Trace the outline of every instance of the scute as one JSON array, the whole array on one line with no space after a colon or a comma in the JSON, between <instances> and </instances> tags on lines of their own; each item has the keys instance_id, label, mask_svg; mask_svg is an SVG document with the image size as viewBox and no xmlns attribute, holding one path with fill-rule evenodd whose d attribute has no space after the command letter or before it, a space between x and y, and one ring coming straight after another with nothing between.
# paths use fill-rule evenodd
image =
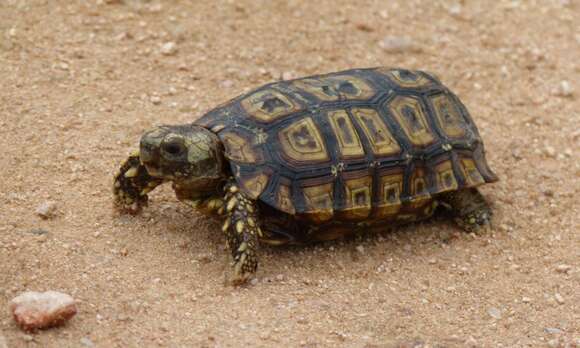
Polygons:
<instances>
[{"instance_id":1,"label":"scute","mask_svg":"<svg viewBox=\"0 0 580 348\"><path fill-rule=\"evenodd\" d=\"M240 188L250 196L282 212L320 224L333 220L367 221L373 219L406 221L425 214L434 208L433 197L443 192L476 186L498 180L487 164L482 143L475 125L460 100L432 75L424 72L401 69L374 68L352 70L269 84L239 97L209 112L197 122L218 134L224 145L224 149Z\"/></svg>"}]
</instances>

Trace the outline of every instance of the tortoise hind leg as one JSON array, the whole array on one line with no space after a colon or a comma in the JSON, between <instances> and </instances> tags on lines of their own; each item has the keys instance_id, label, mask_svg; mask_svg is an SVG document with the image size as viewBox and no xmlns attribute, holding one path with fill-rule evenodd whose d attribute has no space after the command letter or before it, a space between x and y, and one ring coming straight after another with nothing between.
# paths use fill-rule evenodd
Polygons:
<instances>
[{"instance_id":1,"label":"tortoise hind leg","mask_svg":"<svg viewBox=\"0 0 580 348\"><path fill-rule=\"evenodd\" d=\"M257 203L240 191L234 180L226 185L225 190L226 191L224 199L225 205L225 220L222 229L226 236L227 245L233 257L234 285L242 285L254 275L257 269L258 261L257 257L258 239L262 236L262 232L259 226Z\"/></svg>"},{"instance_id":2,"label":"tortoise hind leg","mask_svg":"<svg viewBox=\"0 0 580 348\"><path fill-rule=\"evenodd\" d=\"M439 199L443 206L447 207L451 210L455 217L455 222L467 232L474 232L479 231L482 227L489 228L491 227L492 210L482 194L475 188L470 188L462 190L442 193Z\"/></svg>"}]
</instances>

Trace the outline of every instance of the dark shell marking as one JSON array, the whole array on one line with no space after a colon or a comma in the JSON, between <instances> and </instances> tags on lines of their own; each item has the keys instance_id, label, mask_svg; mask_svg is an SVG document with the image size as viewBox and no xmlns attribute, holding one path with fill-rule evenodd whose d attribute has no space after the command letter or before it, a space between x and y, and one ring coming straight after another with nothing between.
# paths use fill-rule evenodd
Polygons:
<instances>
[{"instance_id":1,"label":"dark shell marking","mask_svg":"<svg viewBox=\"0 0 580 348\"><path fill-rule=\"evenodd\" d=\"M268 84L233 100L209 112L195 123L213 130L223 142L232 171L242 191L249 196L288 214L304 217L319 224L334 219L356 221L402 219L406 216L419 215L431 206L432 197L440 193L476 186L498 180L485 161L483 145L475 124L460 100L433 76L425 72L400 69L377 68L373 69L358 69Z\"/></svg>"}]
</instances>

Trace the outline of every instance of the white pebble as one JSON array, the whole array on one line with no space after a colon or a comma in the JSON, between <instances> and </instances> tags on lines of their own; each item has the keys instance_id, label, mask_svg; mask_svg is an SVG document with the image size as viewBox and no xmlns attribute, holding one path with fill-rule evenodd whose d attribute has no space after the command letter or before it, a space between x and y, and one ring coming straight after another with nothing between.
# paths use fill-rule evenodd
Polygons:
<instances>
[{"instance_id":1,"label":"white pebble","mask_svg":"<svg viewBox=\"0 0 580 348\"><path fill-rule=\"evenodd\" d=\"M235 83L231 80L225 80L221 82L221 86L225 88L231 88L234 84Z\"/></svg>"},{"instance_id":2,"label":"white pebble","mask_svg":"<svg viewBox=\"0 0 580 348\"><path fill-rule=\"evenodd\" d=\"M91 348L95 347L95 345L88 337L84 337L80 339L80 342L84 347Z\"/></svg>"},{"instance_id":3,"label":"white pebble","mask_svg":"<svg viewBox=\"0 0 580 348\"><path fill-rule=\"evenodd\" d=\"M153 103L155 105L159 105L161 102L161 98L158 96L151 96L150 99L151 103Z\"/></svg>"},{"instance_id":4,"label":"white pebble","mask_svg":"<svg viewBox=\"0 0 580 348\"><path fill-rule=\"evenodd\" d=\"M413 52L416 53L421 51L421 48L416 45L409 37L403 37L387 36L382 39L379 43L379 47L388 52L393 53Z\"/></svg>"},{"instance_id":5,"label":"white pebble","mask_svg":"<svg viewBox=\"0 0 580 348\"><path fill-rule=\"evenodd\" d=\"M554 296L555 300L561 305L562 303L563 305L565 301L563 297L558 293L557 292Z\"/></svg>"},{"instance_id":6,"label":"white pebble","mask_svg":"<svg viewBox=\"0 0 580 348\"><path fill-rule=\"evenodd\" d=\"M570 97L573 95L574 91L569 81L565 80L561 81L557 88L554 89L552 94L556 96L563 97Z\"/></svg>"},{"instance_id":7,"label":"white pebble","mask_svg":"<svg viewBox=\"0 0 580 348\"><path fill-rule=\"evenodd\" d=\"M10 306L14 319L21 328L28 331L56 326L60 325L73 317L77 312L76 304L73 298L66 294L54 291L48 291L43 293L37 292L26 292L18 296L11 301Z\"/></svg>"},{"instance_id":8,"label":"white pebble","mask_svg":"<svg viewBox=\"0 0 580 348\"><path fill-rule=\"evenodd\" d=\"M559 273L565 273L567 274L572 268L572 266L565 264L561 264L556 267L556 271Z\"/></svg>"},{"instance_id":9,"label":"white pebble","mask_svg":"<svg viewBox=\"0 0 580 348\"><path fill-rule=\"evenodd\" d=\"M360 254L364 254L365 252L364 246L360 245L359 244L356 248L356 249Z\"/></svg>"},{"instance_id":10,"label":"white pebble","mask_svg":"<svg viewBox=\"0 0 580 348\"><path fill-rule=\"evenodd\" d=\"M160 49L161 54L168 56L173 55L177 53L177 44L174 42L167 42L163 44Z\"/></svg>"},{"instance_id":11,"label":"white pebble","mask_svg":"<svg viewBox=\"0 0 580 348\"><path fill-rule=\"evenodd\" d=\"M495 319L501 319L502 316L500 311L498 308L492 307L487 310L488 314Z\"/></svg>"},{"instance_id":12,"label":"white pebble","mask_svg":"<svg viewBox=\"0 0 580 348\"><path fill-rule=\"evenodd\" d=\"M35 213L41 217L45 219L47 219L53 217L56 211L57 207L57 206L56 202L52 201L47 201L42 203L36 208Z\"/></svg>"}]
</instances>

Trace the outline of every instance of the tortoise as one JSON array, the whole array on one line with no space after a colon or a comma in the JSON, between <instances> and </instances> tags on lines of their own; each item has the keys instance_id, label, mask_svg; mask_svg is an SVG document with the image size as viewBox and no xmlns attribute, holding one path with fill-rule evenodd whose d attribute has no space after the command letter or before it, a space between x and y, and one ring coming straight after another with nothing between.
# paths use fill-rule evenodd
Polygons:
<instances>
[{"instance_id":1,"label":"tortoise","mask_svg":"<svg viewBox=\"0 0 580 348\"><path fill-rule=\"evenodd\" d=\"M467 231L474 231L490 225L492 210L476 187L499 180L486 163L483 143L476 127L465 106L437 77L428 72L378 67L343 71L266 84L215 108L191 124L158 127L145 133L141 138L139 151L133 152L122 165L114 180L115 205L121 212L136 214L147 204L149 192L162 183L171 182L177 198L205 213L221 217L228 247L233 257L234 282L242 283L252 277L258 266L257 250L260 243L278 245L325 241L371 229L425 219L431 216L438 205L447 207L458 224Z\"/></svg>"}]
</instances>

